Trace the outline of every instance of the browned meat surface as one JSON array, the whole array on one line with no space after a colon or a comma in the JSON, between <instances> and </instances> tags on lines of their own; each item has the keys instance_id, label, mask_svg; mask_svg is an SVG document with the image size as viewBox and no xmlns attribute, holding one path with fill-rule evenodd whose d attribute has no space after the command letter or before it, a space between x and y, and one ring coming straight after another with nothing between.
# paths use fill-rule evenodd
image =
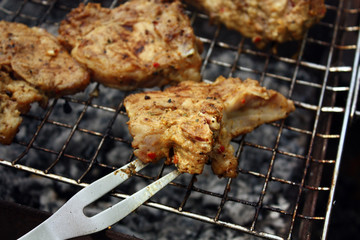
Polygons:
<instances>
[{"instance_id":1,"label":"browned meat surface","mask_svg":"<svg viewBox=\"0 0 360 240\"><path fill-rule=\"evenodd\" d=\"M326 10L324 0L184 0L189 4L199 8L210 15L211 20L222 23L230 29L237 30L246 37L252 38L253 42L260 47L264 46L268 42L274 41L277 42L282 42L301 39L307 29L320 20L325 14Z\"/></svg>"},{"instance_id":2,"label":"browned meat surface","mask_svg":"<svg viewBox=\"0 0 360 240\"><path fill-rule=\"evenodd\" d=\"M58 39L60 40L61 44L65 46L69 50L75 47L82 39L87 34L96 28L99 27L112 19L113 14L112 14L114 10L107 8L103 8L100 4L92 3L87 4L86 7L82 2L78 7L72 10L61 23L59 29L59 35Z\"/></svg>"},{"instance_id":3,"label":"browned meat surface","mask_svg":"<svg viewBox=\"0 0 360 240\"><path fill-rule=\"evenodd\" d=\"M36 27L30 28L23 24L0 21L0 124L0 143L6 144L10 144L17 131L22 119L19 113L26 113L30 108L30 104L34 102L40 102L41 105L46 105L48 97L60 96L75 93L84 89L89 83L89 73L77 63L58 42L56 38L44 30Z\"/></svg>"},{"instance_id":4,"label":"browned meat surface","mask_svg":"<svg viewBox=\"0 0 360 240\"><path fill-rule=\"evenodd\" d=\"M22 121L20 114L25 113L30 109L30 104L34 102L38 102L44 106L47 102L47 97L39 91L26 82L24 81L11 79L10 75L4 71L0 71L0 143L5 144L10 144L17 132L18 128Z\"/></svg>"},{"instance_id":5,"label":"browned meat surface","mask_svg":"<svg viewBox=\"0 0 360 240\"><path fill-rule=\"evenodd\" d=\"M20 115L20 111L18 109L17 104L15 101L11 101L7 95L0 93L0 143L3 144L10 144L12 141L14 136L15 136L22 121L22 119Z\"/></svg>"},{"instance_id":6,"label":"browned meat surface","mask_svg":"<svg viewBox=\"0 0 360 240\"><path fill-rule=\"evenodd\" d=\"M219 77L214 84L186 81L176 86L168 88L163 91L155 91L132 94L127 97L124 102L129 118L129 130L133 138L132 146L135 150L134 154L144 162L153 162L165 157L168 164L175 163L180 171L195 174L202 173L204 164L211 160L213 172L218 176L233 177L237 175L237 168L238 162L234 155L234 148L229 144L233 137L250 132L259 125L284 118L295 109L293 102L287 99L278 92L261 87L257 81L249 79L242 81L237 78L229 78Z\"/></svg>"},{"instance_id":7,"label":"browned meat surface","mask_svg":"<svg viewBox=\"0 0 360 240\"><path fill-rule=\"evenodd\" d=\"M34 27L30 28L23 24L0 21L0 66L6 67L15 74L36 88L43 90L46 94L54 96L60 96L75 93L84 89L89 83L89 75L86 70L79 65L62 47L54 36L42 29Z\"/></svg>"},{"instance_id":8,"label":"browned meat surface","mask_svg":"<svg viewBox=\"0 0 360 240\"><path fill-rule=\"evenodd\" d=\"M140 87L147 87L160 86L171 83L175 83L185 80L200 81L201 56L199 54L202 46L195 36L189 20L183 11L180 1L140 0L131 0L113 9L102 8L99 4L90 3L86 5L81 4L78 8L74 9L61 24L59 30L59 39L67 48L71 49L72 56L89 69L94 80L111 87L115 87L124 90L131 90Z\"/></svg>"}]
</instances>

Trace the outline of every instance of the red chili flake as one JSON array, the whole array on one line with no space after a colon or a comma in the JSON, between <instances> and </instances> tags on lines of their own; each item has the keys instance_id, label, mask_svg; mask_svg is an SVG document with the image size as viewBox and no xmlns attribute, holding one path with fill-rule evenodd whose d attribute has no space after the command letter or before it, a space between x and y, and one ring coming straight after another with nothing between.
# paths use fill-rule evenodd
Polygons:
<instances>
[{"instance_id":1,"label":"red chili flake","mask_svg":"<svg viewBox=\"0 0 360 240\"><path fill-rule=\"evenodd\" d=\"M247 101L244 99L246 98L242 99L241 103L243 104Z\"/></svg>"},{"instance_id":2,"label":"red chili flake","mask_svg":"<svg viewBox=\"0 0 360 240\"><path fill-rule=\"evenodd\" d=\"M220 12L224 12L225 10L225 8L223 6L221 9L220 7Z\"/></svg>"},{"instance_id":3,"label":"red chili flake","mask_svg":"<svg viewBox=\"0 0 360 240\"><path fill-rule=\"evenodd\" d=\"M256 43L260 42L262 39L260 36L257 36L253 38L253 42Z\"/></svg>"},{"instance_id":4,"label":"red chili flake","mask_svg":"<svg viewBox=\"0 0 360 240\"><path fill-rule=\"evenodd\" d=\"M152 160L154 160L156 157L156 153L152 152L148 152L150 153L147 153L147 156Z\"/></svg>"},{"instance_id":5,"label":"red chili flake","mask_svg":"<svg viewBox=\"0 0 360 240\"><path fill-rule=\"evenodd\" d=\"M156 69L157 68L161 65L157 62L154 62L153 65Z\"/></svg>"},{"instance_id":6,"label":"red chili flake","mask_svg":"<svg viewBox=\"0 0 360 240\"><path fill-rule=\"evenodd\" d=\"M222 144L218 149L219 154L220 153L223 153L225 150L225 148Z\"/></svg>"},{"instance_id":7,"label":"red chili flake","mask_svg":"<svg viewBox=\"0 0 360 240\"><path fill-rule=\"evenodd\" d=\"M177 164L179 160L177 155L174 155L173 159L173 163L176 164Z\"/></svg>"}]
</instances>

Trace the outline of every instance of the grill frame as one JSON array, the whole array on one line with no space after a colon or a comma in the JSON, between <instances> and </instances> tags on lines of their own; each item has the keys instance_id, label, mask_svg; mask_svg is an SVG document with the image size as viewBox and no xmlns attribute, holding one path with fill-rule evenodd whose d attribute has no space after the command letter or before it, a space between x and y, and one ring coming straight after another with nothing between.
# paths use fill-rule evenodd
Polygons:
<instances>
[{"instance_id":1,"label":"grill frame","mask_svg":"<svg viewBox=\"0 0 360 240\"><path fill-rule=\"evenodd\" d=\"M360 113L356 110L359 87L359 73L360 45L359 24L347 26L343 15L354 14L356 19L360 14L359 8L346 8L352 1L339 1L336 7L336 1L329 1L327 9L336 16L334 23L321 22L317 25L330 28L333 32L330 42L316 39L307 34L301 44L297 59L289 58L272 53L272 49L260 50L248 47L247 40L238 35L240 39L237 46L219 40L224 26L215 26L214 37L208 38L200 35L200 40L209 47L204 52L202 73L205 77L204 81L214 81L206 78L209 64L213 64L230 70L228 76L234 76L237 72L257 74L262 84L268 76L289 83L288 95L291 97L298 84L319 90L320 94L316 104L309 103L295 100L297 109L304 109L316 112L312 130L299 128L287 125L285 120L271 124L274 128L278 129L273 148L247 141L246 136L233 140L238 146L236 153L240 159L244 146L270 152L272 156L266 173L239 168L241 174L247 175L265 180L258 201L249 201L242 199L235 199L228 195L233 181L228 179L222 193L218 193L198 188L194 185L197 177L192 176L187 185L174 182L173 186L185 189L185 195L178 208L155 202L149 202L144 205L154 208L215 225L232 229L261 238L274 239L292 239L296 236L300 236L305 239L310 239L310 229L317 224L321 225L321 238L326 240L337 181L347 132L352 119ZM130 145L129 141L113 135L112 130L117 117L121 115L126 117L121 100L115 107L111 107L94 103L97 94L101 86L97 84L92 84L88 93L90 97L82 99L69 96L53 100L45 110L39 115L30 112L24 116L37 125L37 129L28 141L15 140L14 144L21 146L25 149L13 159L7 159L0 157L0 165L24 171L57 181L83 187L88 184L83 180L96 165L110 171L118 167L97 162L98 156L108 139ZM0 13L5 15L8 21L29 21L36 25L48 27L59 23L47 20L55 8L67 10L59 1L34 1L20 1L19 7L15 11L3 8L0 1ZM299 187L294 210L290 212L264 204L264 200L269 182L274 182ZM305 165L300 183L271 176L277 155L282 155L303 160ZM260 212L264 210L291 217L291 223L287 234L281 236L256 229ZM220 219L224 205L230 201L247 205L255 209L255 214L253 220L249 226L245 226ZM193 192L204 194L218 198L220 202L216 215L211 217L184 210L188 199ZM66 141L58 151L37 145L36 140L41 130L48 124L66 129L69 133ZM69 155L66 150L72 138L79 132L101 138L91 158L73 155ZM304 155L279 150L280 139L284 130L291 131L309 136L309 142L306 146L308 152ZM55 108L59 106L59 101L84 106L74 124L70 124L52 120L50 116ZM89 108L113 114L106 128L100 131L80 127L81 123ZM53 167L65 158L83 163L88 166L78 179L73 179L52 173ZM39 169L22 164L23 159L34 149L56 156L47 169ZM324 64L304 60L304 52L308 44L329 48L329 54ZM263 67L264 71L258 71L238 63L242 53L266 59ZM268 71L270 63L273 60L293 65L294 69L292 77L274 74ZM322 71L323 79L318 83L299 80L297 76L300 68L308 68L315 71ZM217 47L224 51L232 51L236 53L233 62L220 61L212 58ZM354 56L348 65L334 64L335 55L340 54L345 50L354 51ZM26 4L34 4L42 6L46 9L41 16L36 17L25 14ZM346 33L358 32L356 44L337 43L342 31ZM310 173L317 176L323 176L323 167L330 165L330 184L322 186L323 179L316 177L308 179ZM208 21L207 16L188 8L188 13L193 24L200 20ZM350 74L348 85L333 85L333 80L343 73ZM334 134L334 122L330 117L324 123L323 116L324 112L331 117L340 114L341 125ZM317 215L318 201L327 201L325 215ZM166 167L161 167L156 177L137 173L138 177L151 181L161 175ZM329 158L328 147L334 139L337 150ZM340 94L346 95L343 105L338 106L336 98ZM104 1L104 6L113 7L117 5L119 1ZM118 198L126 198L128 194L118 192L110 194ZM328 194L328 198L322 199L318 195L324 192ZM329 102L326 92L332 92ZM132 159L131 154L124 164ZM312 167L313 163L317 163L317 167ZM310 194L302 193L309 190Z\"/></svg>"}]
</instances>

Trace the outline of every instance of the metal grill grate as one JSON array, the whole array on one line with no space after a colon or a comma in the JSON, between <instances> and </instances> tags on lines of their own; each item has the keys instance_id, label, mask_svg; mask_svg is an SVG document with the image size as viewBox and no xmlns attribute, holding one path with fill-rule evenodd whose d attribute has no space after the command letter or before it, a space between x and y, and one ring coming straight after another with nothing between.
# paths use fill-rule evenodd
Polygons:
<instances>
[{"instance_id":1,"label":"metal grill grate","mask_svg":"<svg viewBox=\"0 0 360 240\"><path fill-rule=\"evenodd\" d=\"M223 27L209 24L208 17L190 8L187 10L196 34L204 44L202 74L205 81L214 81L218 75L257 79L265 86L279 91L295 101L297 109L288 119L259 127L253 132L233 140L239 162L239 176L235 179L218 179L206 168L204 174L197 176L183 175L142 207L137 215L147 212L153 219L157 215L170 220L174 216L196 223L198 234L211 229L221 236L249 239L249 236L272 239L307 239L321 237L326 238L337 177L347 128L351 117L360 113L355 106L359 88L358 73L360 41L358 24L360 13L359 4L354 1L327 1L327 16L309 31L302 42L282 44L274 48L259 50L239 34ZM24 116L24 121L13 144L9 146L0 146L0 165L31 173L25 176L32 179L33 174L50 180L56 185L63 182L68 184L83 187L109 172L123 165L132 159L131 142L126 125L127 117L122 102L127 93L93 83L82 93L53 100L45 110L34 105L29 113ZM77 7L80 1L42 0L6 1L0 1L0 19L41 26L56 34L59 22L72 8ZM116 199L123 198L135 191L138 183L145 184L159 177L168 168L160 163L149 167L111 194ZM115 7L120 1L101 1L104 7ZM126 219L120 222L124 226L129 223ZM58 193L58 198L69 198Z\"/></svg>"}]
</instances>

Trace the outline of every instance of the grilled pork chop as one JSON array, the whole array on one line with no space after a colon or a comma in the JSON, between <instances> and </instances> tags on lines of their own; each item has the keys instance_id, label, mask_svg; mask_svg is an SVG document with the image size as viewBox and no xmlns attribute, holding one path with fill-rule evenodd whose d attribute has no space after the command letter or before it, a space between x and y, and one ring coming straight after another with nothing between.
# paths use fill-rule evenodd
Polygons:
<instances>
[{"instance_id":1,"label":"grilled pork chop","mask_svg":"<svg viewBox=\"0 0 360 240\"><path fill-rule=\"evenodd\" d=\"M324 0L184 0L188 3L200 9L209 14L211 20L222 23L230 29L237 30L246 37L252 38L252 40L257 46L262 47L267 43L273 41L278 42L282 42L301 39L307 29L320 20L325 14L326 10Z\"/></svg>"},{"instance_id":2,"label":"grilled pork chop","mask_svg":"<svg viewBox=\"0 0 360 240\"><path fill-rule=\"evenodd\" d=\"M10 144L15 136L22 119L20 113L26 113L30 108L30 104L34 102L39 102L42 106L46 105L48 97L61 96L75 93L84 89L89 83L89 75L87 71L79 65L59 43L56 38L44 30L36 27L30 28L23 24L0 21L0 124L0 143L6 144Z\"/></svg>"},{"instance_id":3,"label":"grilled pork chop","mask_svg":"<svg viewBox=\"0 0 360 240\"><path fill-rule=\"evenodd\" d=\"M249 79L242 81L238 78L228 78L220 77L213 83L198 83L190 81L185 81L176 86L170 87L162 91L155 91L132 94L125 99L124 104L129 117L128 126L133 139L132 145L135 150L134 154L144 162L153 162L165 157L168 164L174 163L180 171L195 174L202 173L204 164L211 160L213 172L220 177L236 177L238 160L234 156L234 150L229 141L236 136L250 132L259 125L284 118L295 109L293 102L287 99L278 92L261 87L257 81Z\"/></svg>"},{"instance_id":4,"label":"grilled pork chop","mask_svg":"<svg viewBox=\"0 0 360 240\"><path fill-rule=\"evenodd\" d=\"M113 9L102 8L99 4L90 3L86 5L81 4L78 8L74 9L61 24L59 30L59 39L71 52L72 56L91 71L93 79L105 85L125 90L131 90L141 87L161 86L170 83L175 83L185 80L200 81L201 57L199 53L202 47L201 42L197 41L187 16L183 11L182 4L178 1L152 0L131 0Z\"/></svg>"}]
</instances>

